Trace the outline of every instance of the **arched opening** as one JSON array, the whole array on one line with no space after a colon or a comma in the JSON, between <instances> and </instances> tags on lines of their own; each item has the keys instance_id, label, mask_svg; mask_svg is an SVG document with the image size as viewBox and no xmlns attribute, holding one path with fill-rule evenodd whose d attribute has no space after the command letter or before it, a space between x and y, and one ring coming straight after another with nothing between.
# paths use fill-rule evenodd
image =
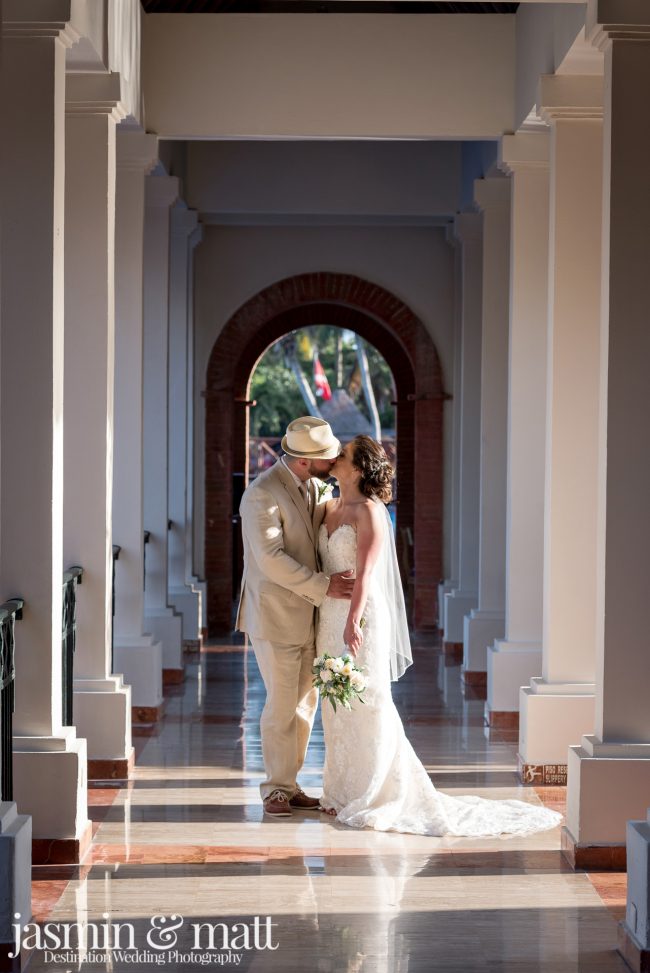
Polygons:
<instances>
[{"instance_id":1,"label":"arched opening","mask_svg":"<svg viewBox=\"0 0 650 973\"><path fill-rule=\"evenodd\" d=\"M442 573L442 426L444 393L439 360L431 338L421 322L403 302L379 286L348 274L318 273L292 277L273 284L244 304L227 322L214 344L206 374L205 533L205 572L208 596L208 635L226 634L231 630L233 601L236 595L233 579L233 519L238 507L238 496L248 477L249 404L247 394L251 374L262 353L286 333L323 322L355 332L376 347L391 367L397 391L396 424L400 486L396 533L403 560L408 552L412 569L411 585L412 623L416 630L433 628L437 614L437 585Z\"/></svg>"}]
</instances>

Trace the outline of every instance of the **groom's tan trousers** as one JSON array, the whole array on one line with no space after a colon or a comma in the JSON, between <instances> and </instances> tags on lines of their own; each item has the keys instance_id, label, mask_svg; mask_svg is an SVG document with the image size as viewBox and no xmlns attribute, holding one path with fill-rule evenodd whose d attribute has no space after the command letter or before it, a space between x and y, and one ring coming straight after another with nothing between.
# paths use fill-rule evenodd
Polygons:
<instances>
[{"instance_id":1,"label":"groom's tan trousers","mask_svg":"<svg viewBox=\"0 0 650 973\"><path fill-rule=\"evenodd\" d=\"M312 668L315 656L314 626L307 643L300 645L279 644L253 637L251 641L267 693L266 701L260 720L262 749L266 778L260 785L260 792L263 800L278 788L291 798L297 790L296 778L303 765L318 701L318 692L312 685Z\"/></svg>"}]
</instances>

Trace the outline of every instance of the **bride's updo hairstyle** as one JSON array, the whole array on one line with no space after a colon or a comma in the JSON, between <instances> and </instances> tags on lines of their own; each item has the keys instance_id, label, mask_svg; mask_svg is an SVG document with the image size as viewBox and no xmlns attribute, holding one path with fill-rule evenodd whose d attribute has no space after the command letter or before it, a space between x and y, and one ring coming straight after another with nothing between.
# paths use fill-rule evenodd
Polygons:
<instances>
[{"instance_id":1,"label":"bride's updo hairstyle","mask_svg":"<svg viewBox=\"0 0 650 973\"><path fill-rule=\"evenodd\" d=\"M358 435L352 442L352 465L362 473L359 482L359 489L366 497L375 498L385 504L389 503L392 498L392 481L395 475L395 471L389 462L382 445L367 435Z\"/></svg>"}]
</instances>

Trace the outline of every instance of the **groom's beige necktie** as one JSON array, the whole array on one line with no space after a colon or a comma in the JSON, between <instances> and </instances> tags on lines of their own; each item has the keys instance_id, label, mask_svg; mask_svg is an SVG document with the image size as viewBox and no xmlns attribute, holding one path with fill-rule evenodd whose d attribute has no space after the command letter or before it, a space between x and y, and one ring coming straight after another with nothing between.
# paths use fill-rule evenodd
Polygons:
<instances>
[{"instance_id":1,"label":"groom's beige necktie","mask_svg":"<svg viewBox=\"0 0 650 973\"><path fill-rule=\"evenodd\" d=\"M307 483L303 482L300 485L299 489L305 503L309 510L309 496Z\"/></svg>"}]
</instances>

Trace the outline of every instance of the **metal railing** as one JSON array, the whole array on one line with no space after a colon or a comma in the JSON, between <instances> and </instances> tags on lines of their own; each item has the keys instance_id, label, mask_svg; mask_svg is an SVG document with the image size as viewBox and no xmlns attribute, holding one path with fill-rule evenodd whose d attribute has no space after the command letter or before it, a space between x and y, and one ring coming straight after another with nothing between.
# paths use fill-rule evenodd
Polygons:
<instances>
[{"instance_id":1,"label":"metal railing","mask_svg":"<svg viewBox=\"0 0 650 973\"><path fill-rule=\"evenodd\" d=\"M119 560L121 549L120 545L112 544L112 603L111 626L111 673L114 673L114 626L116 601L115 586L115 578L116 574L115 565L117 560Z\"/></svg>"},{"instance_id":2,"label":"metal railing","mask_svg":"<svg viewBox=\"0 0 650 973\"><path fill-rule=\"evenodd\" d=\"M62 625L62 719L63 725L73 725L73 678L74 656L76 637L76 586L82 583L83 568L79 566L73 566L63 574L63 602Z\"/></svg>"},{"instance_id":3,"label":"metal railing","mask_svg":"<svg viewBox=\"0 0 650 973\"><path fill-rule=\"evenodd\" d=\"M14 622L22 618L24 603L23 599L17 598L0 605L0 776L0 801L13 801L13 714L15 710L15 651Z\"/></svg>"}]
</instances>

